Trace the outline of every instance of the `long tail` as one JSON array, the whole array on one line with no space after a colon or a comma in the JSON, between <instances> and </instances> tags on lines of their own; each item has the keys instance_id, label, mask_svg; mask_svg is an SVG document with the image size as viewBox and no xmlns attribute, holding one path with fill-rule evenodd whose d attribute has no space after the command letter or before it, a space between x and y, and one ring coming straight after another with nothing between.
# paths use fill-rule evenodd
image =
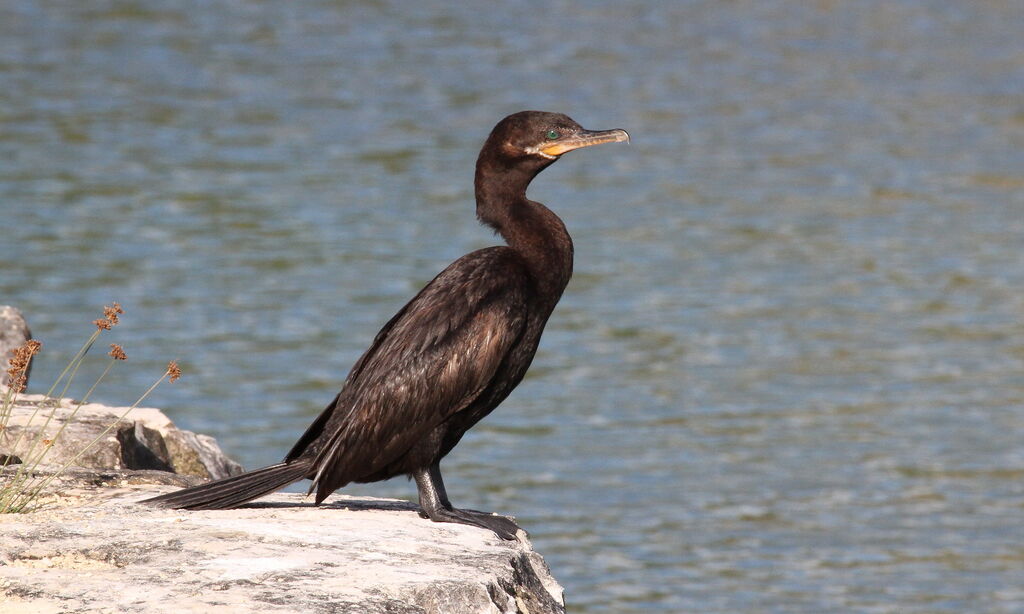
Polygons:
<instances>
[{"instance_id":1,"label":"long tail","mask_svg":"<svg viewBox=\"0 0 1024 614\"><path fill-rule=\"evenodd\" d=\"M287 463L281 463L212 482L147 499L139 502L156 506L168 508L202 510L229 509L280 489L287 485L302 479L309 473L312 461L304 459L297 459Z\"/></svg>"}]
</instances>

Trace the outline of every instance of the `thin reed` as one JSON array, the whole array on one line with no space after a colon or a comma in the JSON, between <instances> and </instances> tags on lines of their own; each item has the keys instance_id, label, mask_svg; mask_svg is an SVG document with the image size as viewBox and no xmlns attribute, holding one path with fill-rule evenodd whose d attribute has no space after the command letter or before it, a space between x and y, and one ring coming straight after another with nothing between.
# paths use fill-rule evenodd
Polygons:
<instances>
[{"instance_id":1,"label":"thin reed","mask_svg":"<svg viewBox=\"0 0 1024 614\"><path fill-rule=\"evenodd\" d=\"M34 510L46 488L108 434L120 420L141 403L165 379L176 381L182 373L176 362L172 361L157 381L96 437L54 471L46 475L39 475L37 469L81 408L117 362L127 360L127 354L119 344L110 344L109 359L103 371L78 401L52 437L47 437L47 429L61 405L60 399L66 397L76 374L100 335L116 326L124 311L116 301L112 306L104 307L104 317L93 321L96 329L67 365L46 393L49 403L38 403L15 439L10 431L9 427L18 396L26 387L28 367L32 359L41 350L41 343L31 339L17 349L7 369L11 384L5 391L0 408L0 450L8 450L0 458L0 513L21 513ZM17 468L8 467L16 462L15 452L21 456ZM52 396L58 388L62 388L57 398Z\"/></svg>"}]
</instances>

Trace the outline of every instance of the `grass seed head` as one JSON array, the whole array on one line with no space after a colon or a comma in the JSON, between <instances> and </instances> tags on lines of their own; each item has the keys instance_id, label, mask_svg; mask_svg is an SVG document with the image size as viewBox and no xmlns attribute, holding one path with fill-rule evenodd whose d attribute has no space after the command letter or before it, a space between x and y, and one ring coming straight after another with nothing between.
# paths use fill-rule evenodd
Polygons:
<instances>
[{"instance_id":1,"label":"grass seed head","mask_svg":"<svg viewBox=\"0 0 1024 614\"><path fill-rule=\"evenodd\" d=\"M167 372L169 376L169 381L174 382L181 377L181 371L176 361L172 361L168 363Z\"/></svg>"},{"instance_id":2,"label":"grass seed head","mask_svg":"<svg viewBox=\"0 0 1024 614\"><path fill-rule=\"evenodd\" d=\"M14 350L14 355L9 361L9 367L6 371L10 377L10 388L18 393L25 390L27 379L27 370L33 356L38 353L41 347L42 343L34 339L30 339Z\"/></svg>"},{"instance_id":3,"label":"grass seed head","mask_svg":"<svg viewBox=\"0 0 1024 614\"><path fill-rule=\"evenodd\" d=\"M117 344L110 344L111 349L109 354L113 359L125 361L127 358L126 354L121 346Z\"/></svg>"},{"instance_id":4,"label":"grass seed head","mask_svg":"<svg viewBox=\"0 0 1024 614\"><path fill-rule=\"evenodd\" d=\"M124 313L124 311L118 302L114 302L112 306L104 306L104 317L110 322L112 326L119 324L119 315Z\"/></svg>"}]
</instances>

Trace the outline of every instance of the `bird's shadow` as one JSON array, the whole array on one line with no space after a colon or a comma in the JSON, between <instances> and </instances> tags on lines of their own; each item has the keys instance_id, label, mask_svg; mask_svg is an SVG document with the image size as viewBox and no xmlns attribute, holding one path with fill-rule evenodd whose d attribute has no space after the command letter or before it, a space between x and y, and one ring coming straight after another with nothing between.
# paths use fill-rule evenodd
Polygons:
<instances>
[{"instance_id":1,"label":"bird's shadow","mask_svg":"<svg viewBox=\"0 0 1024 614\"><path fill-rule=\"evenodd\" d=\"M239 507L238 509L276 509L299 508L313 508L355 511L419 511L419 506L413 502L370 499L357 499L353 498L340 501L334 501L317 505L311 501L296 502L292 501L260 501L248 503Z\"/></svg>"},{"instance_id":2,"label":"bird's shadow","mask_svg":"<svg viewBox=\"0 0 1024 614\"><path fill-rule=\"evenodd\" d=\"M420 512L421 508L417 503L398 500L364 499L353 498L316 505L311 501L255 501L239 506L234 509L278 509L301 508L312 508L351 511L393 511ZM514 516L505 516L495 513L463 508L462 511L478 514L502 516L508 518L514 518Z\"/></svg>"}]
</instances>

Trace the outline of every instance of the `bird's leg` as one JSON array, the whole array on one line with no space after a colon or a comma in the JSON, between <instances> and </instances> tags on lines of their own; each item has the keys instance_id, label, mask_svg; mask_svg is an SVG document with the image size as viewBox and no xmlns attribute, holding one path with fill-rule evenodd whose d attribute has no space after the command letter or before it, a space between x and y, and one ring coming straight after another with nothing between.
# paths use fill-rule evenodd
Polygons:
<instances>
[{"instance_id":1,"label":"bird's leg","mask_svg":"<svg viewBox=\"0 0 1024 614\"><path fill-rule=\"evenodd\" d=\"M421 516L425 518L431 517L425 510L441 509L452 510L452 505L448 499L440 472L439 463L435 463L428 468L418 470L413 473L418 488L420 505L422 509Z\"/></svg>"},{"instance_id":2,"label":"bird's leg","mask_svg":"<svg viewBox=\"0 0 1024 614\"><path fill-rule=\"evenodd\" d=\"M440 472L439 464L435 463L428 468L422 468L412 472L417 484L421 509L420 516L436 522L444 522L466 524L491 530L502 539L514 540L520 527L508 517L478 511L454 509L448 499Z\"/></svg>"}]
</instances>

